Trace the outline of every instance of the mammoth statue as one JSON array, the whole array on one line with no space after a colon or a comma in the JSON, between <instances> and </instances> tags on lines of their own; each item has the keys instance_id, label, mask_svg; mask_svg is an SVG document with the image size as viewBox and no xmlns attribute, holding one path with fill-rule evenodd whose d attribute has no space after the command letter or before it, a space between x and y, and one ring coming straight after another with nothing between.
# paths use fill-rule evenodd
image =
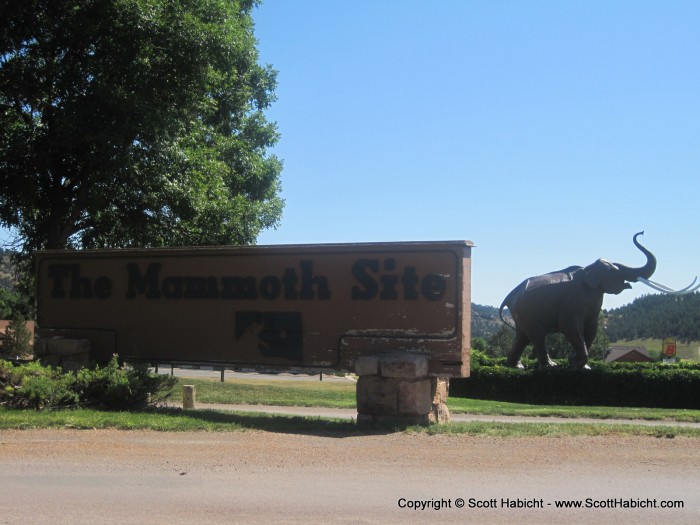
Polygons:
<instances>
[{"instance_id":1,"label":"mammoth statue","mask_svg":"<svg viewBox=\"0 0 700 525\"><path fill-rule=\"evenodd\" d=\"M545 343L547 333L563 333L572 346L575 354L570 361L573 368L587 368L588 351L597 333L599 313L601 309L604 294L618 294L631 287L629 282L642 282L661 292L676 294L690 293L698 289L700 285L693 287L697 278L686 288L676 291L649 280L656 268L656 257L637 241L637 237L645 232L639 232L633 236L633 243L645 254L647 261L643 266L634 268L600 259L585 267L571 266L562 270L526 279L507 295L500 307L499 314L504 323L508 324L503 317L503 308L508 307L514 322L515 338L506 362L506 366L523 368L520 359L527 345L532 343L539 367L555 366L548 354Z\"/></svg>"}]
</instances>

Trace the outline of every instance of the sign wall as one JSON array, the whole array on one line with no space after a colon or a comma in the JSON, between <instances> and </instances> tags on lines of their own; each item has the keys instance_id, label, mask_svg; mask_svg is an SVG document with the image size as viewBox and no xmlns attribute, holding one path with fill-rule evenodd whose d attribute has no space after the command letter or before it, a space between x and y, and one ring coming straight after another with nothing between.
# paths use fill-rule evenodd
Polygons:
<instances>
[{"instance_id":1,"label":"sign wall","mask_svg":"<svg viewBox=\"0 0 700 525\"><path fill-rule=\"evenodd\" d=\"M356 356L400 350L431 354L431 374L468 376L470 329L470 261L472 242L465 241L425 243L386 243L132 250L42 251L37 260L37 298L39 335L88 338L97 357L104 360L116 352L126 361L201 363L256 367L351 369Z\"/></svg>"}]
</instances>

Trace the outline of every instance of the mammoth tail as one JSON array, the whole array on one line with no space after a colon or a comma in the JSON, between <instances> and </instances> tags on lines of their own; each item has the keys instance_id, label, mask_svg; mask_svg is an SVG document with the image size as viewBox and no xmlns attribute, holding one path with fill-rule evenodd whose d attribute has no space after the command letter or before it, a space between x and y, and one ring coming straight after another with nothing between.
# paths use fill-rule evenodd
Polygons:
<instances>
[{"instance_id":1,"label":"mammoth tail","mask_svg":"<svg viewBox=\"0 0 700 525\"><path fill-rule=\"evenodd\" d=\"M513 292L511 292L504 300L501 305L499 311L499 316L503 323L509 327L514 330L516 330L515 325L510 323L504 318L503 313L504 308L507 306L508 301L510 298Z\"/></svg>"}]
</instances>

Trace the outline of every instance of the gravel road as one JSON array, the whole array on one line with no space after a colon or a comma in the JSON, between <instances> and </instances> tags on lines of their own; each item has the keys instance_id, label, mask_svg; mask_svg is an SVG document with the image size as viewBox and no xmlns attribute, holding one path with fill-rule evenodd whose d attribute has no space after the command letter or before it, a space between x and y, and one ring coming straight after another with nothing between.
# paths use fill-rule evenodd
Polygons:
<instances>
[{"instance_id":1,"label":"gravel road","mask_svg":"<svg viewBox=\"0 0 700 525\"><path fill-rule=\"evenodd\" d=\"M248 431L221 433L170 433L106 430L0 431L0 524L222 524L226 523L359 524L425 523L429 520L442 523L700 523L700 449L695 438L616 437L497 438L462 436L360 433L320 435ZM579 501L584 508L557 508L557 501ZM677 508L660 508L671 503Z\"/></svg>"}]
</instances>

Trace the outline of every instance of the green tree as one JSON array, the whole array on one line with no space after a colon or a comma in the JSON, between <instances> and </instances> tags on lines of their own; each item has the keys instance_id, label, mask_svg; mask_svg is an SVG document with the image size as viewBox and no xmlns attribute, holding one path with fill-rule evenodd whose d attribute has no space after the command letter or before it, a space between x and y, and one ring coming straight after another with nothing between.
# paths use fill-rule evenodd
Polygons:
<instances>
[{"instance_id":1,"label":"green tree","mask_svg":"<svg viewBox=\"0 0 700 525\"><path fill-rule=\"evenodd\" d=\"M6 329L6 339L1 350L3 355L10 358L21 357L25 357L31 354L31 345L32 335L26 324L26 320L22 314L17 311L10 321Z\"/></svg>"},{"instance_id":2,"label":"green tree","mask_svg":"<svg viewBox=\"0 0 700 525\"><path fill-rule=\"evenodd\" d=\"M276 71L259 64L251 12L256 0L0 0L0 225L12 228L21 238L25 254L41 249L253 243L261 230L278 224L283 204L278 195L281 162L267 151L279 138L274 123L267 122L263 112L274 100Z\"/></svg>"},{"instance_id":3,"label":"green tree","mask_svg":"<svg viewBox=\"0 0 700 525\"><path fill-rule=\"evenodd\" d=\"M488 342L482 337L472 337L471 340L471 349L474 350L485 353L487 353L488 347Z\"/></svg>"},{"instance_id":4,"label":"green tree","mask_svg":"<svg viewBox=\"0 0 700 525\"><path fill-rule=\"evenodd\" d=\"M3 287L0 287L0 319L4 320L6 319L10 319L15 311L20 300L19 295Z\"/></svg>"},{"instance_id":5,"label":"green tree","mask_svg":"<svg viewBox=\"0 0 700 525\"><path fill-rule=\"evenodd\" d=\"M488 341L488 347L487 354L493 357L500 357L505 356L510 352L514 339L514 330L509 326L503 324L497 333L492 336Z\"/></svg>"}]
</instances>

